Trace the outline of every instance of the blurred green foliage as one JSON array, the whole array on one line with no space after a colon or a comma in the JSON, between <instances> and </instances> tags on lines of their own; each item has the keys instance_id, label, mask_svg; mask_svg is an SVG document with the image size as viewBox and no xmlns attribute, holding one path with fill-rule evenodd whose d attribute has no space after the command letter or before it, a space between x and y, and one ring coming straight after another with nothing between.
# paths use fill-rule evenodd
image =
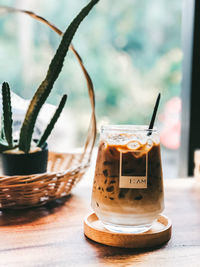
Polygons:
<instances>
[{"instance_id":1,"label":"blurred green foliage","mask_svg":"<svg viewBox=\"0 0 200 267\"><path fill-rule=\"evenodd\" d=\"M114 124L120 123L143 124L148 124L151 116L153 106L158 92L162 92L161 111L165 102L174 96L179 96L180 92L182 55L181 48L181 9L182 1L164 0L131 0L117 1L101 0L79 29L73 43L80 53L91 76L95 85L97 118L99 124L107 122ZM26 98L30 98L44 77L49 63L59 43L59 36L41 23L34 21L24 15L9 14L0 16L0 82L7 81L11 84L13 91ZM69 53L62 72L49 99L50 103L57 104L62 94L66 92L69 96L67 109L72 112L77 121L78 133L76 142L80 145L87 127L87 119L89 122L90 109L85 81L78 65L73 55ZM41 1L37 0L2 0L1 4L32 10L49 20L61 29L64 30L75 15L86 2L82 0L71 1L61 0L45 0Z\"/></svg>"}]
</instances>

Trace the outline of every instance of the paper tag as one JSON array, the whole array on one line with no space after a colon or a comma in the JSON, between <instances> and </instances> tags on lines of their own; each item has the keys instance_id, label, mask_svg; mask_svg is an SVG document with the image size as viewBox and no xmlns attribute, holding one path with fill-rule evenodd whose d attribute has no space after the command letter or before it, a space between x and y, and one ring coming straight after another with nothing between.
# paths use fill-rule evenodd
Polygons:
<instances>
[{"instance_id":1,"label":"paper tag","mask_svg":"<svg viewBox=\"0 0 200 267\"><path fill-rule=\"evenodd\" d=\"M122 188L137 188L135 189L147 188L147 183L148 163L148 153L145 151L137 150L139 151L120 152L120 171L119 178L120 176L119 187Z\"/></svg>"}]
</instances>

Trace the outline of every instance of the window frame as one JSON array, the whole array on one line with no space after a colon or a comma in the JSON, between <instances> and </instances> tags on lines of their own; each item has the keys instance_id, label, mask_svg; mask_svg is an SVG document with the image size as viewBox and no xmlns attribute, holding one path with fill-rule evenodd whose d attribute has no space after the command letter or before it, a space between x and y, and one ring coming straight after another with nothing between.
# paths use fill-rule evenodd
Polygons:
<instances>
[{"instance_id":1,"label":"window frame","mask_svg":"<svg viewBox=\"0 0 200 267\"><path fill-rule=\"evenodd\" d=\"M181 97L182 101L181 124L181 141L179 163L179 177L193 176L194 170L194 153L195 149L200 148L200 121L198 121L198 113L200 110L200 89L199 91L200 85L200 18L200 1L196 0L184 0L182 23L182 45L183 51L182 80L182 86Z\"/></svg>"}]
</instances>

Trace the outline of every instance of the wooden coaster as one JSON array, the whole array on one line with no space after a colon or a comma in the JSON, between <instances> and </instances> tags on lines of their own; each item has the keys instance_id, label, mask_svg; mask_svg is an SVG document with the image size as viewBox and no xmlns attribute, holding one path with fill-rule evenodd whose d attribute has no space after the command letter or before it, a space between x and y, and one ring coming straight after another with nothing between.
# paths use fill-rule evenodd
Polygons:
<instances>
[{"instance_id":1,"label":"wooden coaster","mask_svg":"<svg viewBox=\"0 0 200 267\"><path fill-rule=\"evenodd\" d=\"M157 246L165 243L170 240L171 236L171 227L172 229L171 221L167 217L163 215L159 215L158 220L153 223L152 228L148 231L144 233L134 234L114 233L106 229L103 225L99 220L94 212L85 218L84 223L84 232L86 236L92 240L105 245L117 247L132 248L148 248Z\"/></svg>"}]
</instances>

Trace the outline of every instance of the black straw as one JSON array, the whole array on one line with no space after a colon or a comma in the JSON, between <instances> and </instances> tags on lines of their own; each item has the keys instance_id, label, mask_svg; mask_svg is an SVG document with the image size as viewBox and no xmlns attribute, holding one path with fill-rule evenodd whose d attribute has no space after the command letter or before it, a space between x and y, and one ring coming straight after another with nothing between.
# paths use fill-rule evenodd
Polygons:
<instances>
[{"instance_id":1,"label":"black straw","mask_svg":"<svg viewBox=\"0 0 200 267\"><path fill-rule=\"evenodd\" d=\"M155 104L152 116L148 130L151 130L153 129L156 116L160 100L161 94L159 93ZM148 135L147 133L148 136L151 135L152 132L150 131L148 131Z\"/></svg>"}]
</instances>

